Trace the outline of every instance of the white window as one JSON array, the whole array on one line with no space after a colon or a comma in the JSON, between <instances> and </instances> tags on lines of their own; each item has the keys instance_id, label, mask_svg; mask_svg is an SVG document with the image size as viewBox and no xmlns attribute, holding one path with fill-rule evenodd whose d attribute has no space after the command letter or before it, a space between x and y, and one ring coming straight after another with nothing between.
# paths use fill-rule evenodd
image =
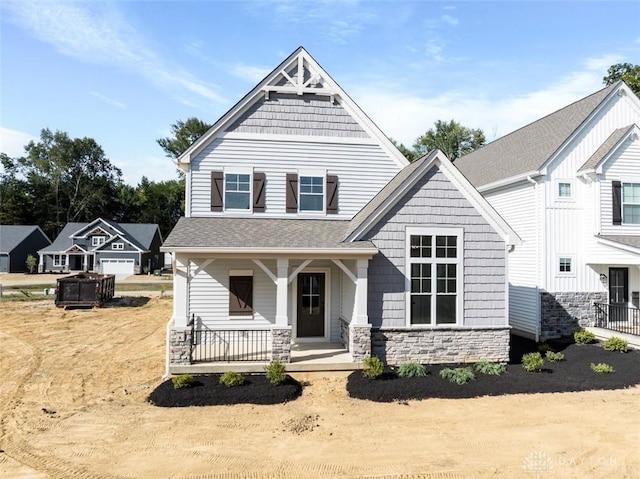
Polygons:
<instances>
[{"instance_id":1,"label":"white window","mask_svg":"<svg viewBox=\"0 0 640 479\"><path fill-rule=\"evenodd\" d=\"M56 267L62 267L66 266L67 259L67 255L62 255L54 254L53 257L53 266Z\"/></svg>"},{"instance_id":2,"label":"white window","mask_svg":"<svg viewBox=\"0 0 640 479\"><path fill-rule=\"evenodd\" d=\"M640 224L640 183L622 183L622 224Z\"/></svg>"},{"instance_id":3,"label":"white window","mask_svg":"<svg viewBox=\"0 0 640 479\"><path fill-rule=\"evenodd\" d=\"M462 266L462 229L425 229L407 228L407 234L408 250L407 254L408 306L408 321L410 325L426 325L457 324L462 314L462 281L463 277Z\"/></svg>"},{"instance_id":4,"label":"white window","mask_svg":"<svg viewBox=\"0 0 640 479\"><path fill-rule=\"evenodd\" d=\"M305 176L301 175L299 178L299 211L303 212L312 211L320 212L324 211L325 200L324 199L324 188L325 178L322 176Z\"/></svg>"},{"instance_id":5,"label":"white window","mask_svg":"<svg viewBox=\"0 0 640 479\"><path fill-rule=\"evenodd\" d=\"M225 198L224 203L225 209L242 210L249 210L251 205L250 197L251 189L251 174L225 173L225 185L224 189L225 193Z\"/></svg>"},{"instance_id":6,"label":"white window","mask_svg":"<svg viewBox=\"0 0 640 479\"><path fill-rule=\"evenodd\" d=\"M92 239L92 246L98 246L104 243L106 239L106 237L104 236L93 236Z\"/></svg>"},{"instance_id":7,"label":"white window","mask_svg":"<svg viewBox=\"0 0 640 479\"><path fill-rule=\"evenodd\" d=\"M565 254L561 254L557 256L557 272L558 276L575 276L573 256Z\"/></svg>"},{"instance_id":8,"label":"white window","mask_svg":"<svg viewBox=\"0 0 640 479\"><path fill-rule=\"evenodd\" d=\"M573 182L566 180L562 180L557 183L557 198L561 200L569 200L573 199Z\"/></svg>"},{"instance_id":9,"label":"white window","mask_svg":"<svg viewBox=\"0 0 640 479\"><path fill-rule=\"evenodd\" d=\"M112 243L112 250L124 250L124 243Z\"/></svg>"}]
</instances>

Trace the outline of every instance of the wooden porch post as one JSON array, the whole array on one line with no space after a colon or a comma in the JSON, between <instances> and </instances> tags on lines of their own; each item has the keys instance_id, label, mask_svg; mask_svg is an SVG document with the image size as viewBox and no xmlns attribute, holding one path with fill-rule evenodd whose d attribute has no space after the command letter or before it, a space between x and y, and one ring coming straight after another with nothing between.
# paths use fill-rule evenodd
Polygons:
<instances>
[{"instance_id":1,"label":"wooden porch post","mask_svg":"<svg viewBox=\"0 0 640 479\"><path fill-rule=\"evenodd\" d=\"M368 290L368 269L369 259L358 259L356 265L357 266L355 302L355 311L353 324L361 325L365 325L369 323L368 318L368 304L367 300Z\"/></svg>"},{"instance_id":2,"label":"wooden porch post","mask_svg":"<svg viewBox=\"0 0 640 479\"><path fill-rule=\"evenodd\" d=\"M286 258L279 258L277 261L277 271L276 284L277 288L276 305L276 313L275 324L279 326L287 326L288 324L287 306L288 302L288 274L289 260Z\"/></svg>"}]
</instances>

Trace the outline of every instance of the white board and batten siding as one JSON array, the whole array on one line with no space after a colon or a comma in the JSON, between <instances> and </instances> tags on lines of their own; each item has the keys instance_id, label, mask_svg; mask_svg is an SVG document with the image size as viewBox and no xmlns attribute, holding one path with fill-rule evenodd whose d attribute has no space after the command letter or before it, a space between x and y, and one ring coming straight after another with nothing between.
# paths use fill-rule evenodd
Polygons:
<instances>
[{"instance_id":1,"label":"white board and batten siding","mask_svg":"<svg viewBox=\"0 0 640 479\"><path fill-rule=\"evenodd\" d=\"M538 212L539 198L538 189L542 186L535 186L530 183L526 182L485 195L490 204L496 209L523 241L508 256L509 302L509 323L516 330L533 335L537 334L540 310L538 285L542 272L540 257L540 241L541 233L540 216Z\"/></svg>"},{"instance_id":2,"label":"white board and batten siding","mask_svg":"<svg viewBox=\"0 0 640 479\"><path fill-rule=\"evenodd\" d=\"M353 217L369 200L393 178L400 169L380 146L372 144L325 143L318 141L271 141L221 138L214 141L202 151L192 163L190 177L190 215L194 217L224 215L225 212L215 213L211 211L211 171L219 170L230 171L243 168L266 174L265 193L265 213L254 213L255 217L296 217L286 213L286 174L307 170L324 170L326 174L337 175L339 184L338 214L329 216L333 219Z\"/></svg>"}]
</instances>

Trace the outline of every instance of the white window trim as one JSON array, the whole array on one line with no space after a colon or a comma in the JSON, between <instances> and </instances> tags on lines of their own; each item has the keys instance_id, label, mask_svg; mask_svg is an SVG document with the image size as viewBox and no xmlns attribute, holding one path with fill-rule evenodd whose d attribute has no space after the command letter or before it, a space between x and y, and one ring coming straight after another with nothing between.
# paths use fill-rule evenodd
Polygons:
<instances>
[{"instance_id":1,"label":"white window trim","mask_svg":"<svg viewBox=\"0 0 640 479\"><path fill-rule=\"evenodd\" d=\"M92 246L99 246L105 243L107 239L107 237L105 236L99 235L101 236L94 236L91 238L92 244ZM103 241L97 241L101 239Z\"/></svg>"},{"instance_id":2,"label":"white window trim","mask_svg":"<svg viewBox=\"0 0 640 479\"><path fill-rule=\"evenodd\" d=\"M411 226L405 228L405 322L407 327L416 328L443 328L463 325L464 311L464 293L463 289L464 283L464 229L455 227L421 227ZM450 264L456 264L456 322L448 324L436 324L436 315L432 314L432 324L411 324L411 263ZM414 258L410 257L412 235L437 236L457 236L457 245L456 258L435 258L435 243L433 243L433 258ZM436 294L432 294L432 312L436 311L435 306ZM432 284L436 285L436 276L432 274Z\"/></svg>"},{"instance_id":3,"label":"white window trim","mask_svg":"<svg viewBox=\"0 0 640 479\"><path fill-rule=\"evenodd\" d=\"M625 222L624 208L625 204L624 197L624 184L636 184L640 185L640 179L634 178L635 179L630 179L626 181L621 180L620 206L621 210L620 212L621 216L621 225L638 226L640 223L631 223ZM640 203L626 203L632 205L639 205Z\"/></svg>"},{"instance_id":4,"label":"white window trim","mask_svg":"<svg viewBox=\"0 0 640 479\"><path fill-rule=\"evenodd\" d=\"M575 193L576 195L575 186L575 179L559 179L554 182L555 188L555 200L561 202L575 202ZM570 185L571 196L566 197L560 196L560 184L565 183Z\"/></svg>"},{"instance_id":5,"label":"white window trim","mask_svg":"<svg viewBox=\"0 0 640 479\"><path fill-rule=\"evenodd\" d=\"M253 168L234 168L232 169L223 169L223 197L222 201L223 205L223 211L227 211L236 213L249 214L253 213ZM248 208L244 209L232 208L227 208L226 192L227 194L226 181L226 177L228 174L245 175L249 175L249 199Z\"/></svg>"},{"instance_id":6,"label":"white window trim","mask_svg":"<svg viewBox=\"0 0 640 479\"><path fill-rule=\"evenodd\" d=\"M69 255L61 254L54 254L53 257L53 266L56 267L66 267L68 262L68 258L66 257ZM65 261L63 265L62 263L62 259L63 257Z\"/></svg>"},{"instance_id":7,"label":"white window trim","mask_svg":"<svg viewBox=\"0 0 640 479\"><path fill-rule=\"evenodd\" d=\"M326 179L326 170L303 170L298 170L298 192L297 190L298 197L298 213L305 215L325 215L326 213L327 192ZM301 177L322 177L322 185L323 191L322 198L322 210L315 211L303 210L300 209L301 203Z\"/></svg>"},{"instance_id":8,"label":"white window trim","mask_svg":"<svg viewBox=\"0 0 640 479\"><path fill-rule=\"evenodd\" d=\"M292 294L291 301L293 314L292 323L292 336L294 343L298 343L315 342L319 341L328 342L330 338L331 298L331 276L332 268L328 267L309 267L303 269L300 273L325 273L325 308L324 327L325 335L321 337L305 337L299 338L297 335L297 307L298 285L298 276L295 277L292 283L291 294Z\"/></svg>"},{"instance_id":9,"label":"white window trim","mask_svg":"<svg viewBox=\"0 0 640 479\"><path fill-rule=\"evenodd\" d=\"M557 277L575 277L576 275L575 271L576 265L575 256L572 254L564 254L556 254L555 271ZM562 258L566 258L570 260L570 264L571 270L570 272L560 272L560 261Z\"/></svg>"},{"instance_id":10,"label":"white window trim","mask_svg":"<svg viewBox=\"0 0 640 479\"><path fill-rule=\"evenodd\" d=\"M116 242L112 243L112 250L124 250L124 243L120 242Z\"/></svg>"}]
</instances>

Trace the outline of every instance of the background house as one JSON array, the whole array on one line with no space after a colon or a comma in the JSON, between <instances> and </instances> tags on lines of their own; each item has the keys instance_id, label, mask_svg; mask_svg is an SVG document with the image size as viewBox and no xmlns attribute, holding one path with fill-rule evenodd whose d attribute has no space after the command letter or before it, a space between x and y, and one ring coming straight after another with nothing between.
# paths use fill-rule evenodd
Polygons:
<instances>
[{"instance_id":1,"label":"background house","mask_svg":"<svg viewBox=\"0 0 640 479\"><path fill-rule=\"evenodd\" d=\"M594 325L599 308L609 320L614 314L610 308L637 308L640 289L640 143L639 139L640 101L624 83L618 82L501 138L458 160L454 163L517 232L524 242L509 256L510 304L510 323L518 334L543 339L569 335L579 324ZM622 309L618 314L630 326Z\"/></svg>"},{"instance_id":2,"label":"background house","mask_svg":"<svg viewBox=\"0 0 640 479\"><path fill-rule=\"evenodd\" d=\"M32 255L37 258L39 249L51 244L50 240L42 230L38 226L28 225L0 225L0 273L8 273L25 272L29 271L26 262L28 256Z\"/></svg>"},{"instance_id":3,"label":"background house","mask_svg":"<svg viewBox=\"0 0 640 479\"><path fill-rule=\"evenodd\" d=\"M86 271L123 276L151 272L164 266L164 255L158 251L163 241L157 224L118 223L114 221L99 218L90 223L68 223L50 246L40 250L40 259L39 270L43 272L63 272Z\"/></svg>"}]
</instances>

